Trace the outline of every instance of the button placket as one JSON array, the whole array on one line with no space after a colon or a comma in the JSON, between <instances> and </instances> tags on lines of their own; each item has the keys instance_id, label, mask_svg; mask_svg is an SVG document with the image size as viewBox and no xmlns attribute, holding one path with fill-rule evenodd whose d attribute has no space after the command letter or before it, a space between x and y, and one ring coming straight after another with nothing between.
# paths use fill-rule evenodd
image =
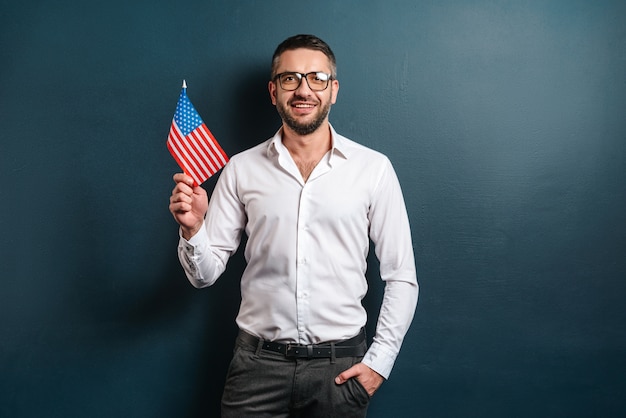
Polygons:
<instances>
[{"instance_id":1,"label":"button placket","mask_svg":"<svg viewBox=\"0 0 626 418\"><path fill-rule=\"evenodd\" d=\"M299 337L300 341L305 341L308 322L310 305L309 301L310 277L310 269L308 256L310 247L309 240L310 238L307 231L310 218L310 199L308 189L310 188L305 183L301 192L298 212L297 241L296 291L297 304L297 324Z\"/></svg>"}]
</instances>

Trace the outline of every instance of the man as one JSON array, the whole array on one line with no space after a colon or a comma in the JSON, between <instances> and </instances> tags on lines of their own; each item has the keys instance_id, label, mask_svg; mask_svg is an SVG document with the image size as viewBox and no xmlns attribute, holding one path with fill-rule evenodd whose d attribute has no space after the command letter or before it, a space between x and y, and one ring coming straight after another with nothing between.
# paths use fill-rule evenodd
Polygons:
<instances>
[{"instance_id":1,"label":"man","mask_svg":"<svg viewBox=\"0 0 626 418\"><path fill-rule=\"evenodd\" d=\"M222 417L285 417L289 416L352 417L365 416L370 398L389 375L415 311L418 289L409 223L398 179L387 157L337 134L327 119L331 106L336 102L338 91L335 56L327 44L312 35L296 35L279 44L273 56L269 95L284 123L274 137L231 158L219 178L209 204L204 189L194 186L191 177L179 173L174 176L176 184L170 199L170 210L180 226L179 258L191 283L198 288L212 285L222 273L230 256L237 250L243 230L248 237L244 254L248 263L241 279L241 306L236 320L240 330L222 398ZM367 316L361 302L367 290L365 274L370 238L380 263L380 275L387 284L373 342L368 349L363 331Z\"/></svg>"}]
</instances>

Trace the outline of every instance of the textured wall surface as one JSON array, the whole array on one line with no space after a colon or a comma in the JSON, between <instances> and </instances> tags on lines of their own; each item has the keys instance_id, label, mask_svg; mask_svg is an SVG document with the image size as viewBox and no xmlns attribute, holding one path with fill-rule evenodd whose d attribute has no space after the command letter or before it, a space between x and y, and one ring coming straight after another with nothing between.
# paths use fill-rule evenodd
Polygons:
<instances>
[{"instance_id":1,"label":"textured wall surface","mask_svg":"<svg viewBox=\"0 0 626 418\"><path fill-rule=\"evenodd\" d=\"M452 1L216 1L0 1L0 177L3 181L0 225L0 417L218 417L221 390L234 339L242 256L239 252L215 287L199 291L189 286L176 259L177 228L167 209L175 165L164 144L184 77L190 98L226 152L232 155L273 135L280 122L266 92L270 57L277 43L295 33L314 33L329 42L337 56L341 89L330 119L339 132L388 155L399 174L412 224L421 292L416 316L391 377L372 400L370 417L605 417L626 415L626 189L626 5L620 1ZM375 316L382 290L373 261L371 291L366 301Z\"/></svg>"}]
</instances>

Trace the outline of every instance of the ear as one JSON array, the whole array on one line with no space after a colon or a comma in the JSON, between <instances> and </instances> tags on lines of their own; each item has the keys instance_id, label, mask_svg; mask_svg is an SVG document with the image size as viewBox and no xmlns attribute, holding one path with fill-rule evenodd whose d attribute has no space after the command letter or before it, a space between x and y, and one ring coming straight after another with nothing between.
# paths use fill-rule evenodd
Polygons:
<instances>
[{"instance_id":1,"label":"ear","mask_svg":"<svg viewBox=\"0 0 626 418\"><path fill-rule=\"evenodd\" d=\"M339 89L339 84L338 80L334 79L331 82L331 89L332 87L331 96L331 104L333 104L333 106L336 102Z\"/></svg>"},{"instance_id":2,"label":"ear","mask_svg":"<svg viewBox=\"0 0 626 418\"><path fill-rule=\"evenodd\" d=\"M273 81L269 81L268 85L268 89L273 106L277 104L277 96L276 98L277 89L276 85Z\"/></svg>"}]
</instances>

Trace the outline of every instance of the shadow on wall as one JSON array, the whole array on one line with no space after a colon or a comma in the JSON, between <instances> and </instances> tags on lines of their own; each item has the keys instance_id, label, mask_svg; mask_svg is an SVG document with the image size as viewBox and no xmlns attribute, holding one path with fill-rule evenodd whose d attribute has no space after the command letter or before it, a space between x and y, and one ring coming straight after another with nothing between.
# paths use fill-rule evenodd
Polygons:
<instances>
[{"instance_id":1,"label":"shadow on wall","mask_svg":"<svg viewBox=\"0 0 626 418\"><path fill-rule=\"evenodd\" d=\"M269 75L269 66L264 63L258 63L235 77L243 82L236 85L234 107L229 113L232 117L230 121L233 131L234 144L232 149L239 152L252 147L273 136L281 125L281 121L274 106L272 105L268 90Z\"/></svg>"}]
</instances>

